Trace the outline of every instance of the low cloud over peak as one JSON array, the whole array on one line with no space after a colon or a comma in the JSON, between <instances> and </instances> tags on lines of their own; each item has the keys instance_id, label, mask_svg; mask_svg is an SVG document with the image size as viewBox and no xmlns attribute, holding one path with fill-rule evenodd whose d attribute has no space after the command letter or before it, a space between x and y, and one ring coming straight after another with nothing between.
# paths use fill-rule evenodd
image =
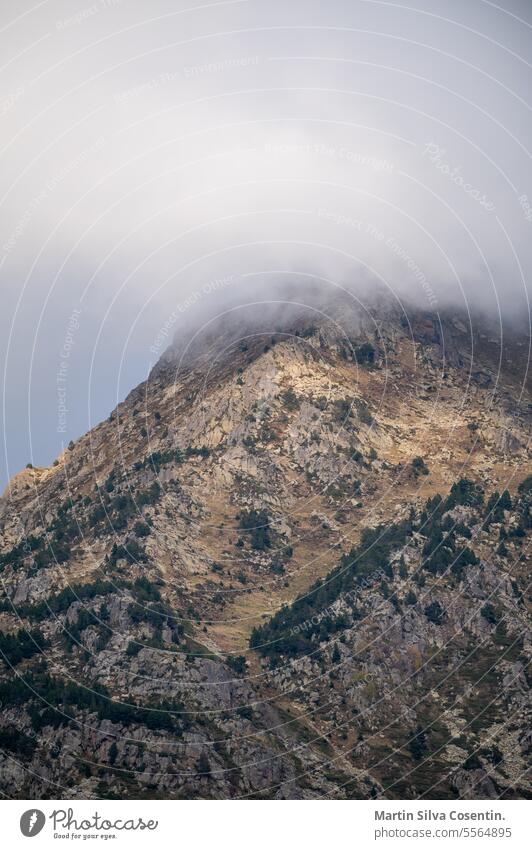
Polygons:
<instances>
[{"instance_id":1,"label":"low cloud over peak","mask_svg":"<svg viewBox=\"0 0 532 849\"><path fill-rule=\"evenodd\" d=\"M532 188L530 184L530 67L527 63L529 5L515 1L503 9L483 2L473 6L419 3L411 8L376 3L226 2L183 10L168 2L99 2L85 7L55 0L22 15L9 3L3 9L8 61L1 75L0 109L4 130L0 271L5 301L4 340L8 450L16 463L57 455L62 437L57 431L57 376L73 310L79 310L79 326L72 338L66 403L68 437L84 431L145 375L178 327L242 299L266 301L295 277L304 286L345 287L362 298L377 287L425 311L456 310L527 323L531 266Z\"/></svg>"}]
</instances>

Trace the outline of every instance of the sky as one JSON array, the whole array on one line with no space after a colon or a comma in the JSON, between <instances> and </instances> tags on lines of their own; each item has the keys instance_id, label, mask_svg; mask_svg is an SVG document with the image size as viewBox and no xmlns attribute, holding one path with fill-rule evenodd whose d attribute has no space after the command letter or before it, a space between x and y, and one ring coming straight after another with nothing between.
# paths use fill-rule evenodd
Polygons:
<instances>
[{"instance_id":1,"label":"sky","mask_svg":"<svg viewBox=\"0 0 532 849\"><path fill-rule=\"evenodd\" d=\"M148 374L172 336L221 299L265 299L287 280L316 281L325 288L339 285L365 291L380 285L426 309L480 310L513 321L528 321L532 254L532 117L532 5L528 2L410 0L405 4L375 0L228 0L224 2L153 0L3 0L0 9L0 209L0 346L2 366L2 438L1 485L28 463L49 465L64 446L100 421Z\"/></svg>"}]
</instances>

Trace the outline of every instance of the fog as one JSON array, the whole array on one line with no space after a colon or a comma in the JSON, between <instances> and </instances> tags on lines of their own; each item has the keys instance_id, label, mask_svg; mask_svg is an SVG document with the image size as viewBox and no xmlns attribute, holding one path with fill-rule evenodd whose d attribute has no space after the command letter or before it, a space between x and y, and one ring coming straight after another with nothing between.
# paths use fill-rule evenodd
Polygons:
<instances>
[{"instance_id":1,"label":"fog","mask_svg":"<svg viewBox=\"0 0 532 849\"><path fill-rule=\"evenodd\" d=\"M27 463L48 465L67 443L103 418L148 372L178 328L209 318L226 303L282 297L283 286L298 282L303 300L306 286L347 287L363 299L378 287L432 312L450 308L522 324L528 322L532 231L531 139L532 11L527 2L410 2L407 6L376 0L194 2L124 0L4 2L0 11L2 136L0 269L2 292L3 425L4 433L3 481Z\"/></svg>"}]
</instances>

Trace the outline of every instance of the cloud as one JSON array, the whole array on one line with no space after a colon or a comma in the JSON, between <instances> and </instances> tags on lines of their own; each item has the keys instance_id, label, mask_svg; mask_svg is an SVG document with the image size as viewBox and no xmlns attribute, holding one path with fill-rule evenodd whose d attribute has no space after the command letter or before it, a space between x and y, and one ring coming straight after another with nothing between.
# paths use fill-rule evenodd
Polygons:
<instances>
[{"instance_id":1,"label":"cloud","mask_svg":"<svg viewBox=\"0 0 532 849\"><path fill-rule=\"evenodd\" d=\"M466 8L420 2L418 10L380 3L226 2L179 10L173 3L108 0L76 4L56 0L23 14L13 3L2 6L8 56L0 80L4 167L0 181L3 226L0 235L0 271L5 301L4 340L10 339L7 394L20 421L25 385L53 431L56 365L72 309L82 310L70 388L70 426L75 433L92 423L150 367L153 346L174 314L176 327L192 315L183 305L194 298L207 312L218 281L231 279L226 298L267 296L273 281L322 279L364 291L379 285L430 310L450 306L526 318L531 262L530 108L527 99L526 5L514 2L508 12L485 3ZM46 435L38 448L44 452L58 441Z\"/></svg>"}]
</instances>

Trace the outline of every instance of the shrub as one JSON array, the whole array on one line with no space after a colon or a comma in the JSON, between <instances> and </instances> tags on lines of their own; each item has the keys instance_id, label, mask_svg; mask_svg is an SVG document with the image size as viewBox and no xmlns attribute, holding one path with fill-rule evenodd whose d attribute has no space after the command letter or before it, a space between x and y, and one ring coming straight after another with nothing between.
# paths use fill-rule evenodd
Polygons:
<instances>
[{"instance_id":1,"label":"shrub","mask_svg":"<svg viewBox=\"0 0 532 849\"><path fill-rule=\"evenodd\" d=\"M147 557L144 551L135 539L131 539L125 544L118 545L114 542L109 558L109 562L111 566L115 566L119 560L124 560L130 565L137 563L146 562Z\"/></svg>"},{"instance_id":2,"label":"shrub","mask_svg":"<svg viewBox=\"0 0 532 849\"><path fill-rule=\"evenodd\" d=\"M425 607L424 611L425 615L429 621L437 625L441 625L444 611L441 605L438 601L434 601L426 607Z\"/></svg>"},{"instance_id":3,"label":"shrub","mask_svg":"<svg viewBox=\"0 0 532 849\"><path fill-rule=\"evenodd\" d=\"M199 757L196 766L197 773L201 776L201 775L205 775L209 776L211 772L210 763L206 754L202 752Z\"/></svg>"},{"instance_id":4,"label":"shrub","mask_svg":"<svg viewBox=\"0 0 532 849\"><path fill-rule=\"evenodd\" d=\"M35 654L41 653L43 649L50 645L43 635L37 628L30 631L23 629L19 629L15 634L6 634L0 633L0 653L5 662L11 666L15 665L25 659L31 658Z\"/></svg>"},{"instance_id":5,"label":"shrub","mask_svg":"<svg viewBox=\"0 0 532 849\"><path fill-rule=\"evenodd\" d=\"M484 499L484 494L481 486L463 477L456 483L452 485L450 493L445 502L445 511L450 510L459 505L473 507L481 507Z\"/></svg>"},{"instance_id":6,"label":"shrub","mask_svg":"<svg viewBox=\"0 0 532 849\"><path fill-rule=\"evenodd\" d=\"M285 408L290 411L294 411L298 409L300 405L299 401L295 393L292 388L288 388L288 389L280 395L281 399Z\"/></svg>"},{"instance_id":7,"label":"shrub","mask_svg":"<svg viewBox=\"0 0 532 849\"><path fill-rule=\"evenodd\" d=\"M116 761L118 754L118 749L117 745L115 741L114 740L109 749L109 752L108 756L110 765L114 765Z\"/></svg>"},{"instance_id":8,"label":"shrub","mask_svg":"<svg viewBox=\"0 0 532 849\"><path fill-rule=\"evenodd\" d=\"M492 523L500 523L504 521L504 510L510 510L512 506L511 498L508 490L506 490L500 495L498 491L494 491L486 504L484 524L488 525Z\"/></svg>"},{"instance_id":9,"label":"shrub","mask_svg":"<svg viewBox=\"0 0 532 849\"><path fill-rule=\"evenodd\" d=\"M187 447L185 454L186 457L199 456L204 459L208 458L210 455L210 450L205 446L203 446L198 448L194 447Z\"/></svg>"},{"instance_id":10,"label":"shrub","mask_svg":"<svg viewBox=\"0 0 532 849\"><path fill-rule=\"evenodd\" d=\"M156 601L161 601L161 595L156 583L143 576L135 580L132 587L133 592L137 601L141 602Z\"/></svg>"},{"instance_id":11,"label":"shrub","mask_svg":"<svg viewBox=\"0 0 532 849\"><path fill-rule=\"evenodd\" d=\"M418 475L420 474L427 475L429 474L429 469L426 465L424 459L420 456L416 456L412 461L412 468L415 474Z\"/></svg>"},{"instance_id":12,"label":"shrub","mask_svg":"<svg viewBox=\"0 0 532 849\"><path fill-rule=\"evenodd\" d=\"M24 604L17 606L17 610L20 615L39 621L45 620L49 615L65 613L73 602L91 599L97 596L110 594L116 591L115 584L98 580L92 583L84 584L75 584L65 588L57 594L35 604Z\"/></svg>"},{"instance_id":13,"label":"shrub","mask_svg":"<svg viewBox=\"0 0 532 849\"><path fill-rule=\"evenodd\" d=\"M457 557L456 556L451 567L452 573L456 575L461 580L466 567L470 565L476 565L480 562L473 551L468 547L464 547Z\"/></svg>"},{"instance_id":14,"label":"shrub","mask_svg":"<svg viewBox=\"0 0 532 849\"><path fill-rule=\"evenodd\" d=\"M137 502L139 506L149 505L151 506L155 504L159 499L162 493L162 490L158 482L153 482L149 489L140 492L138 497Z\"/></svg>"},{"instance_id":15,"label":"shrub","mask_svg":"<svg viewBox=\"0 0 532 849\"><path fill-rule=\"evenodd\" d=\"M271 543L269 519L267 512L263 510L252 510L241 514L239 526L241 530L249 531L252 548L256 550L264 550L271 547Z\"/></svg>"},{"instance_id":16,"label":"shrub","mask_svg":"<svg viewBox=\"0 0 532 849\"><path fill-rule=\"evenodd\" d=\"M8 750L13 753L19 758L23 760L31 760L37 746L37 741L24 733L12 725L0 729L0 749Z\"/></svg>"},{"instance_id":17,"label":"shrub","mask_svg":"<svg viewBox=\"0 0 532 849\"><path fill-rule=\"evenodd\" d=\"M375 360L376 354L375 348L372 344L368 342L364 342L363 344L356 348L355 353L356 359L359 363L364 364L373 364Z\"/></svg>"},{"instance_id":18,"label":"shrub","mask_svg":"<svg viewBox=\"0 0 532 849\"><path fill-rule=\"evenodd\" d=\"M529 475L519 484L518 489L519 494L526 495L532 492L532 475Z\"/></svg>"},{"instance_id":19,"label":"shrub","mask_svg":"<svg viewBox=\"0 0 532 849\"><path fill-rule=\"evenodd\" d=\"M68 681L53 678L43 671L38 671L37 674L28 674L21 687L10 685L12 696L11 702L25 703L30 702L29 712L34 730L37 731L47 726L59 727L68 724L76 711L85 710L91 713L95 713L100 720L106 720L128 726L134 724L144 725L153 730L176 730L174 713L181 712L183 708L182 704L164 702L158 705L138 707L114 701L105 687L98 685L87 687ZM4 698L3 685L0 685L0 699ZM42 702L47 702L49 707L42 709ZM35 699L39 700L34 704Z\"/></svg>"},{"instance_id":20,"label":"shrub","mask_svg":"<svg viewBox=\"0 0 532 849\"><path fill-rule=\"evenodd\" d=\"M172 463L180 464L183 460L183 456L182 451L178 448L165 451L155 451L147 455L144 460L136 462L133 467L135 471L139 471L145 468L151 468L157 475L161 469L161 468Z\"/></svg>"},{"instance_id":21,"label":"shrub","mask_svg":"<svg viewBox=\"0 0 532 849\"><path fill-rule=\"evenodd\" d=\"M237 709L236 713L240 717L246 719L250 721L253 719L253 712L251 707L247 706L242 706Z\"/></svg>"},{"instance_id":22,"label":"shrub","mask_svg":"<svg viewBox=\"0 0 532 849\"><path fill-rule=\"evenodd\" d=\"M472 754L467 758L463 764L463 769L468 771L480 769L482 768L482 764L480 760L476 754Z\"/></svg>"},{"instance_id":23,"label":"shrub","mask_svg":"<svg viewBox=\"0 0 532 849\"><path fill-rule=\"evenodd\" d=\"M486 620L489 624L493 625L497 625L500 619L500 614L498 614L493 604L488 601L481 609L481 614Z\"/></svg>"},{"instance_id":24,"label":"shrub","mask_svg":"<svg viewBox=\"0 0 532 849\"><path fill-rule=\"evenodd\" d=\"M227 664L235 673L240 674L244 674L246 670L246 657L241 655L239 656L229 655L226 659Z\"/></svg>"},{"instance_id":25,"label":"shrub","mask_svg":"<svg viewBox=\"0 0 532 849\"><path fill-rule=\"evenodd\" d=\"M420 760L427 751L426 736L421 726L419 724L417 727L415 736L409 741L409 749L413 759L416 760Z\"/></svg>"},{"instance_id":26,"label":"shrub","mask_svg":"<svg viewBox=\"0 0 532 849\"><path fill-rule=\"evenodd\" d=\"M359 420L364 424L368 425L372 424L374 420L372 416L368 405L363 399L357 398L353 402L356 409Z\"/></svg>"},{"instance_id":27,"label":"shrub","mask_svg":"<svg viewBox=\"0 0 532 849\"><path fill-rule=\"evenodd\" d=\"M336 422L340 423L344 423L348 419L351 414L351 409L352 405L350 400L346 399L339 399L334 402L333 407L333 416Z\"/></svg>"}]
</instances>

